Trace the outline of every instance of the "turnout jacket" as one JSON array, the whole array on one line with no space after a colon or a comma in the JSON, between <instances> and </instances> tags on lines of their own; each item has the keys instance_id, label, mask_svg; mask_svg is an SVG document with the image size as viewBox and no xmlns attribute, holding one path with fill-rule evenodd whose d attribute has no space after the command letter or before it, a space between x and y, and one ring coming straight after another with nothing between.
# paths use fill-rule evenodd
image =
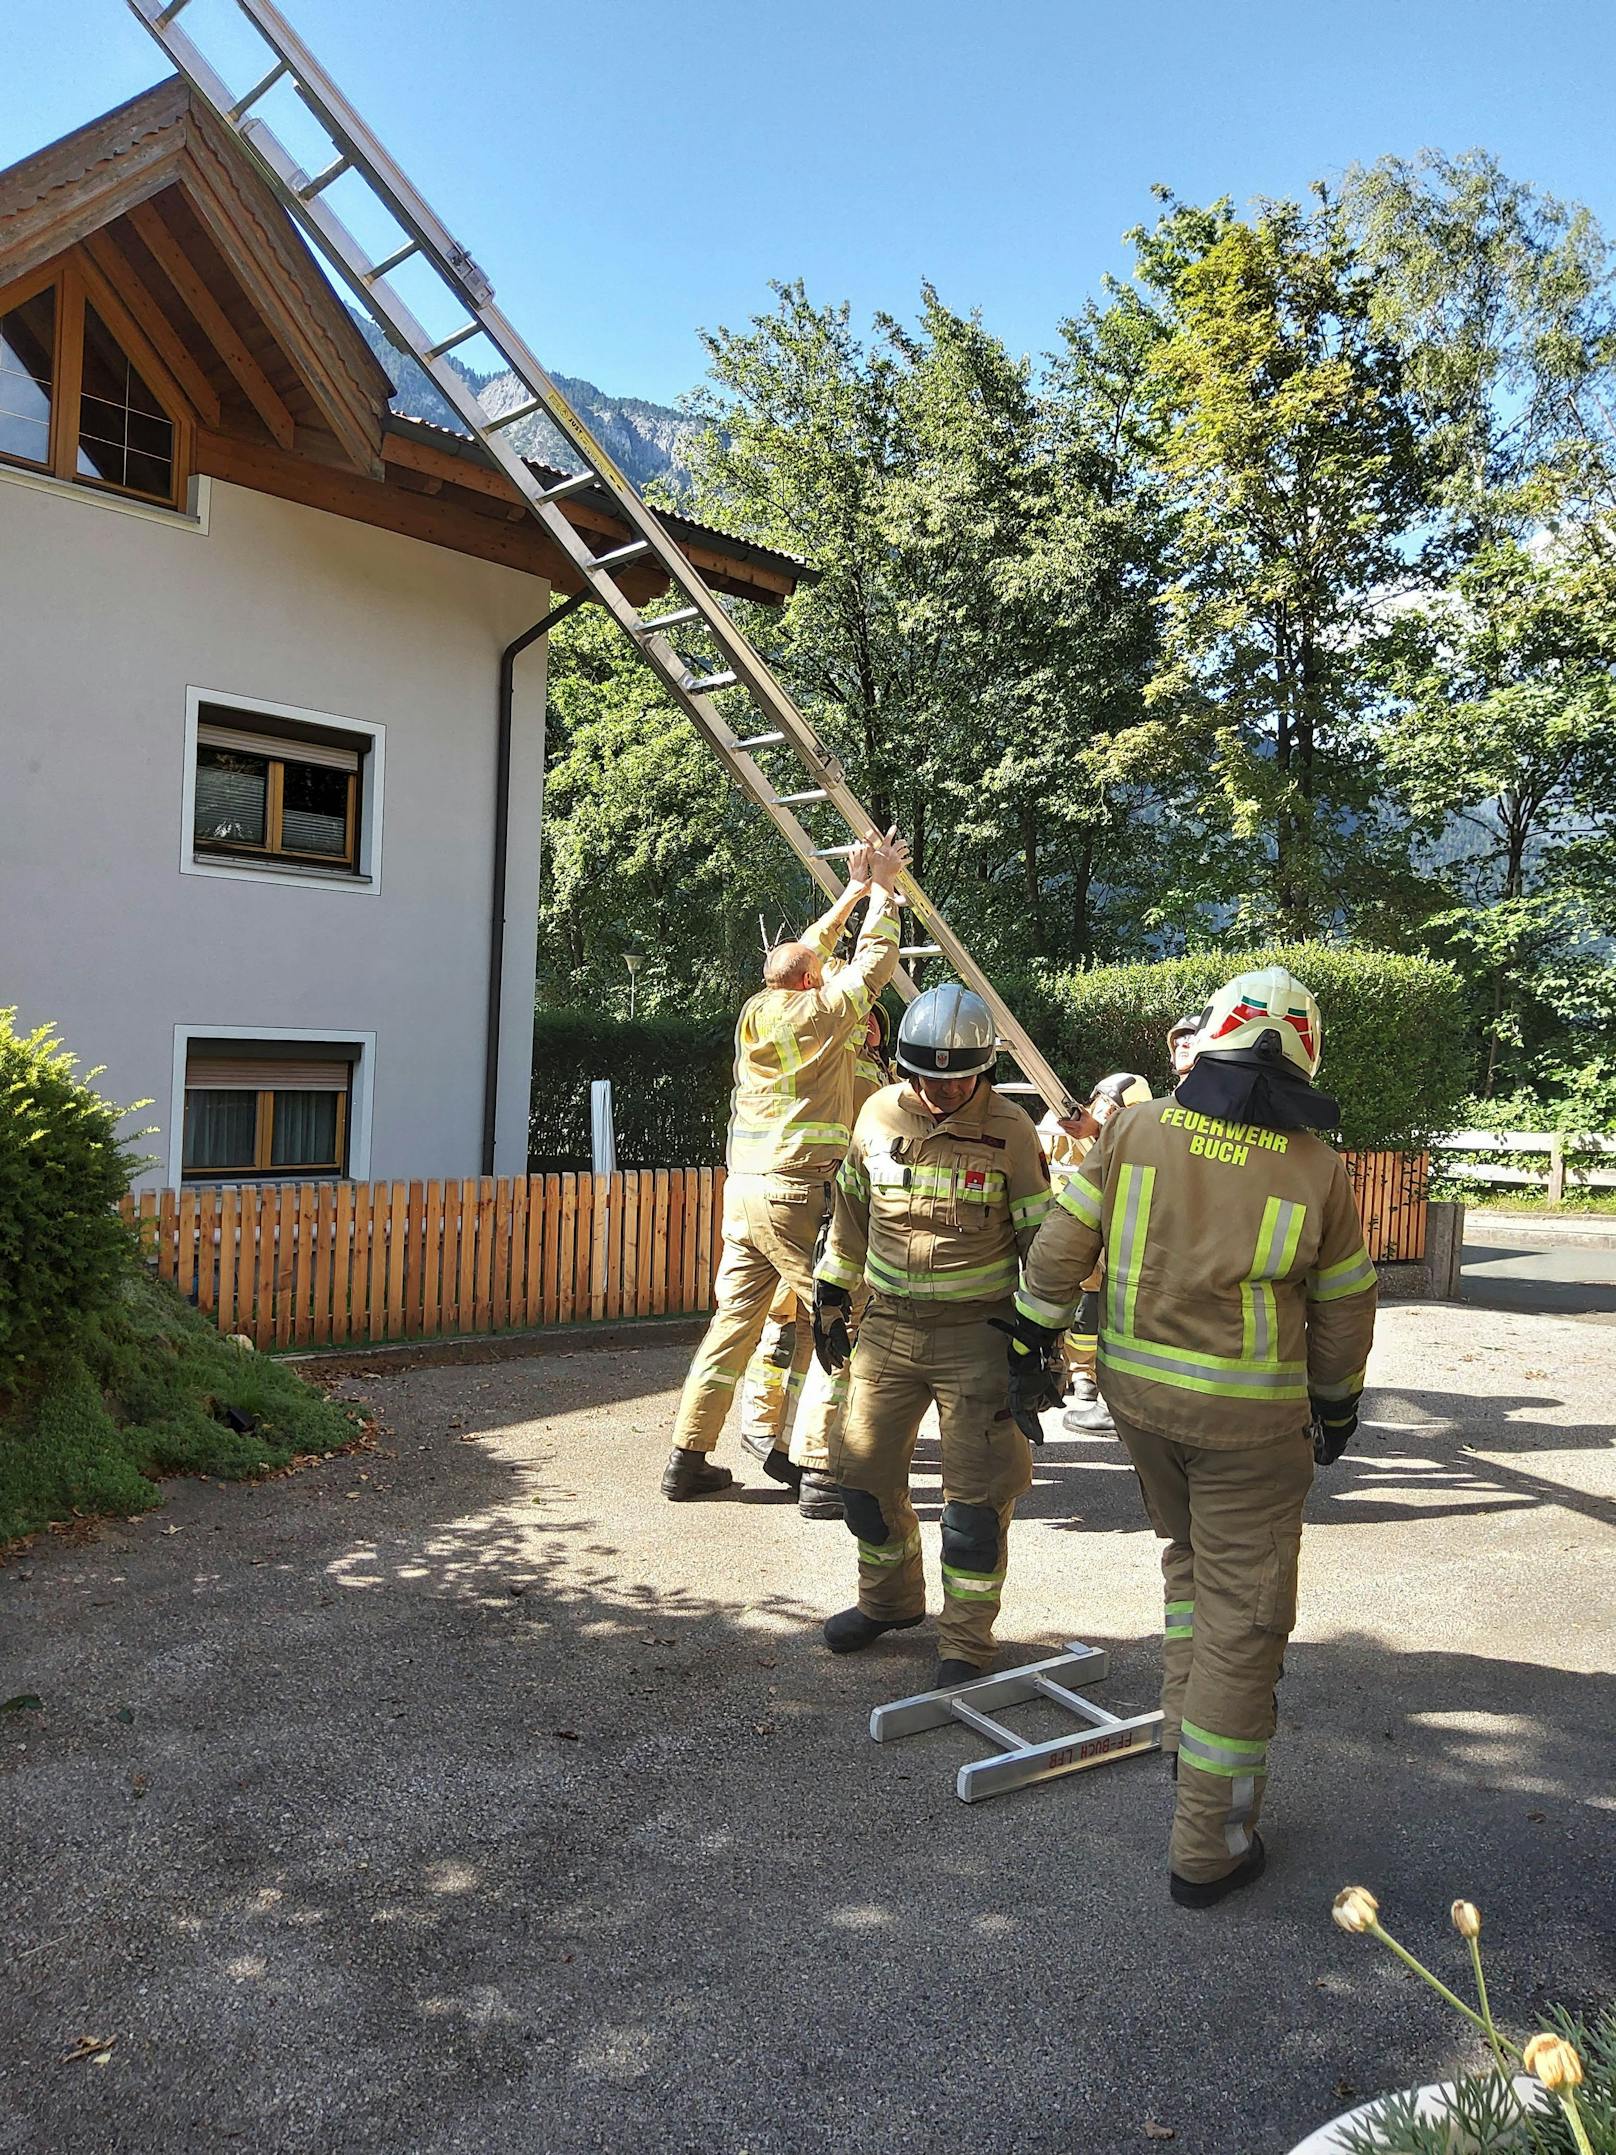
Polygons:
<instances>
[{"instance_id":1,"label":"turnout jacket","mask_svg":"<svg viewBox=\"0 0 1616 2155\"><path fill-rule=\"evenodd\" d=\"M1119 1418L1167 1437L1211 1448L1242 1447L1290 1435L1310 1419L1309 1397L1352 1402L1362 1390L1378 1289L1349 1179L1339 1155L1314 1134L1222 1122L1167 1099L1138 1105L1112 1118L1075 1174L1064 1182L1027 1258L1017 1308L1039 1326L1069 1325L1081 1284L1105 1253L1098 1353L1099 1388Z\"/></svg>"},{"instance_id":2,"label":"turnout jacket","mask_svg":"<svg viewBox=\"0 0 1616 2155\"><path fill-rule=\"evenodd\" d=\"M837 1179L830 1233L816 1276L830 1284L852 1290L862 1278L880 1298L968 1316L1002 1306L1015 1294L1019 1255L1028 1249L1051 1204L1048 1177L1033 1125L1025 1114L983 1082L962 1109L943 1119L933 1118L906 1082L885 1087L863 1105Z\"/></svg>"},{"instance_id":3,"label":"turnout jacket","mask_svg":"<svg viewBox=\"0 0 1616 2155\"><path fill-rule=\"evenodd\" d=\"M803 1180L828 1180L849 1145L854 1103L855 1062L870 1005L896 970L900 924L891 903L872 895L852 958L817 990L764 989L744 1006L736 1029L735 1076L726 1158L730 1173L775 1174Z\"/></svg>"}]
</instances>

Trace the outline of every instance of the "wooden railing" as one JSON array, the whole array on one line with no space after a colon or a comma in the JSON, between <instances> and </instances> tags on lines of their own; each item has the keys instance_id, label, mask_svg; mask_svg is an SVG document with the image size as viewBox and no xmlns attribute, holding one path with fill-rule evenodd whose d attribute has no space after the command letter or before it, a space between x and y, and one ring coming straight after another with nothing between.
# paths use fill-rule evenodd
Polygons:
<instances>
[{"instance_id":1,"label":"wooden railing","mask_svg":"<svg viewBox=\"0 0 1616 2155\"><path fill-rule=\"evenodd\" d=\"M544 1325L707 1311L720 1247L723 1169L669 1169L458 1181L285 1183L149 1191L123 1202L124 1217L135 1221L159 1271L227 1333L243 1333L261 1348L318 1347L485 1333Z\"/></svg>"},{"instance_id":2,"label":"wooden railing","mask_svg":"<svg viewBox=\"0 0 1616 2155\"><path fill-rule=\"evenodd\" d=\"M1598 1133L1579 1133L1464 1130L1434 1141L1437 1152L1450 1155L1526 1154L1544 1156L1545 1172L1494 1159L1445 1159L1439 1171L1457 1181L1521 1186L1543 1192L1550 1204L1563 1204L1567 1187L1616 1188L1616 1170L1582 1164L1578 1155L1607 1158L1616 1155L1616 1136Z\"/></svg>"}]
</instances>

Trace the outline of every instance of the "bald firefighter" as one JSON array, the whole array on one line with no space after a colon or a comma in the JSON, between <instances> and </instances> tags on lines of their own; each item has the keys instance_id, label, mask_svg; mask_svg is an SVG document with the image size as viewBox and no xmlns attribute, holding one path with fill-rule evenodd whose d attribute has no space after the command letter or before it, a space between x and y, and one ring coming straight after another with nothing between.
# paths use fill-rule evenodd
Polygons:
<instances>
[{"instance_id":1,"label":"bald firefighter","mask_svg":"<svg viewBox=\"0 0 1616 2155\"><path fill-rule=\"evenodd\" d=\"M905 1080L875 1095L861 1111L837 1185L829 1242L817 1268L814 1314L815 1349L828 1369L849 1362L848 1318L854 1295L866 1284L870 1295L850 1358L850 1391L843 1426L831 1439L831 1461L858 1553L858 1602L824 1624L825 1643L837 1654L860 1650L887 1632L922 1622L926 1596L918 1520L909 1495L910 1465L922 1417L936 1405L942 1448L942 1606L936 1685L965 1683L987 1666L1006 1568L1007 1536L1016 1501L1032 1482L1028 1440L1007 1406L1003 1339L991 1320L1011 1320L1018 1265L1051 1203L1045 1165L1030 1118L994 1091L995 1028L982 999L953 983L916 997L900 1023L896 1060Z\"/></svg>"},{"instance_id":2,"label":"bald firefighter","mask_svg":"<svg viewBox=\"0 0 1616 2155\"><path fill-rule=\"evenodd\" d=\"M765 1462L787 1442L785 1433L801 1394L801 1403L789 1442L788 1461L801 1470L797 1509L806 1520L841 1519L842 1501L829 1467L829 1437L844 1408L848 1382L845 1369L828 1375L814 1357L809 1309L799 1307L793 1291L782 1284L771 1307L760 1343L748 1366L741 1393L741 1441ZM866 1100L893 1080L887 1053L890 1020L879 1001L871 1005L862 1037L853 1043L853 1121ZM826 953L827 978L834 978L835 961Z\"/></svg>"},{"instance_id":3,"label":"bald firefighter","mask_svg":"<svg viewBox=\"0 0 1616 2155\"><path fill-rule=\"evenodd\" d=\"M1281 968L1232 979L1202 1013L1195 1060L1173 1095L1117 1117L1067 1184L1027 1258L1011 1355L1011 1394L1023 1407L1044 1397L1043 1367L1100 1252L1107 1263L1098 1348L1099 1386L1131 1455L1154 1529L1165 1542L1164 1749L1177 1756L1169 1890L1178 1903L1205 1908L1260 1875L1266 1858L1258 1831L1281 1662L1295 1614L1302 1509L1316 1463L1334 1462L1352 1435L1375 1321L1376 1281L1344 1163L1313 1131L1338 1121L1336 1103L1314 1089L1322 1029L1314 996Z\"/></svg>"},{"instance_id":4,"label":"bald firefighter","mask_svg":"<svg viewBox=\"0 0 1616 2155\"><path fill-rule=\"evenodd\" d=\"M1087 1103L1068 1118L1057 1118L1051 1109L1036 1127L1050 1170L1056 1191L1084 1160L1103 1127L1120 1108L1144 1103L1152 1097L1149 1082L1136 1072L1115 1072L1099 1081ZM1068 1408L1062 1417L1063 1431L1084 1436L1115 1436L1115 1426L1097 1388L1096 1368L1099 1291L1103 1283L1103 1263L1084 1281L1071 1329L1065 1337L1065 1354L1070 1383Z\"/></svg>"},{"instance_id":5,"label":"bald firefighter","mask_svg":"<svg viewBox=\"0 0 1616 2155\"><path fill-rule=\"evenodd\" d=\"M738 1383L782 1285L805 1305L811 1302L813 1254L835 1174L851 1137L854 1052L874 1000L896 969L899 929L893 892L908 860L908 846L891 831L854 847L847 890L802 941L780 944L767 956L764 988L744 1006L738 1024L723 1217L723 1249L714 1287L715 1312L685 1380L661 1491L674 1502L729 1488L734 1476L710 1461ZM859 901L869 902L851 962L827 981L823 952L833 947ZM802 1472L777 1445L765 1461L766 1473L794 1488Z\"/></svg>"}]
</instances>

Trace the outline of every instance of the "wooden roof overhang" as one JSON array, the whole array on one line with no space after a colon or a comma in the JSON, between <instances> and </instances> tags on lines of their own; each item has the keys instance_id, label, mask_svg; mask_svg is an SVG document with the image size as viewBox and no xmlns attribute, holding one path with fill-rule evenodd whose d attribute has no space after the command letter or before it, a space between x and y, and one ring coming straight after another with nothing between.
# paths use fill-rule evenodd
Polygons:
<instances>
[{"instance_id":1,"label":"wooden roof overhang","mask_svg":"<svg viewBox=\"0 0 1616 2155\"><path fill-rule=\"evenodd\" d=\"M531 573L570 595L582 579L529 511L515 487L472 439L393 414L389 379L292 221L226 130L174 77L0 174L0 299L70 253L86 259L114 291L187 406L199 472ZM702 575L718 590L776 605L812 573L791 558L670 514L666 521ZM631 536L604 493L593 489L569 498L562 511L600 553ZM660 571L634 565L619 578L626 595L641 605L667 587Z\"/></svg>"}]
</instances>

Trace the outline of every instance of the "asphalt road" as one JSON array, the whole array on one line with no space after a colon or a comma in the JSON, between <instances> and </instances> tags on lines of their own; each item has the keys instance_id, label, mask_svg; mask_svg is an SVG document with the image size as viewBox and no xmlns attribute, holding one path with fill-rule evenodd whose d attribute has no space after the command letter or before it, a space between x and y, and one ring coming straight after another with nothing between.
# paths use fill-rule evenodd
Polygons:
<instances>
[{"instance_id":1,"label":"asphalt road","mask_svg":"<svg viewBox=\"0 0 1616 2155\"><path fill-rule=\"evenodd\" d=\"M0 1570L0 1697L42 1701L0 1713L7 1883L0 1911L0 2150L74 2155L490 2155L609 2150L615 2155L1086 2155L1173 2142L1176 2155L1275 2155L1350 2101L1475 2059L1460 2024L1370 1943L1332 1928L1330 1898L1347 1881L1374 1888L1389 1925L1459 1982L1464 1963L1445 1911L1456 1894L1483 1906L1495 2007L1524 2032L1554 1996L1585 2005L1616 1991L1616 1696L1609 1633L1616 1586L1615 1336L1570 1320L1408 1305L1385 1312L1362 1440L1315 1488L1267 1816L1274 1863L1260 1887L1208 1915L1176 1909L1165 1894L1168 1789L1159 1759L1133 1760L973 1807L951 1793L965 1732L871 1745L867 1709L923 1683L934 1642L917 1631L849 1662L824 1655L816 1624L849 1597L852 1555L840 1526L804 1526L751 1468L739 1495L673 1509L654 1493L684 1355L667 1347L399 1373L363 1385L389 1424L378 1451L252 1488L177 1483L165 1510L84 1543L46 1539ZM1129 1471L1113 1444L1051 1442L1014 1535L1003 1634L1017 1659L1074 1635L1115 1648L1110 1701L1151 1702L1160 1584ZM924 1448L919 1486L935 1600L937 1483Z\"/></svg>"},{"instance_id":2,"label":"asphalt road","mask_svg":"<svg viewBox=\"0 0 1616 2155\"><path fill-rule=\"evenodd\" d=\"M1478 1307L1547 1313L1605 1325L1616 1325L1616 1249L1560 1244L1524 1248L1518 1238L1507 1242L1489 1238L1485 1216L1477 1216L1469 1225L1462 1253L1462 1294L1465 1301Z\"/></svg>"}]
</instances>

